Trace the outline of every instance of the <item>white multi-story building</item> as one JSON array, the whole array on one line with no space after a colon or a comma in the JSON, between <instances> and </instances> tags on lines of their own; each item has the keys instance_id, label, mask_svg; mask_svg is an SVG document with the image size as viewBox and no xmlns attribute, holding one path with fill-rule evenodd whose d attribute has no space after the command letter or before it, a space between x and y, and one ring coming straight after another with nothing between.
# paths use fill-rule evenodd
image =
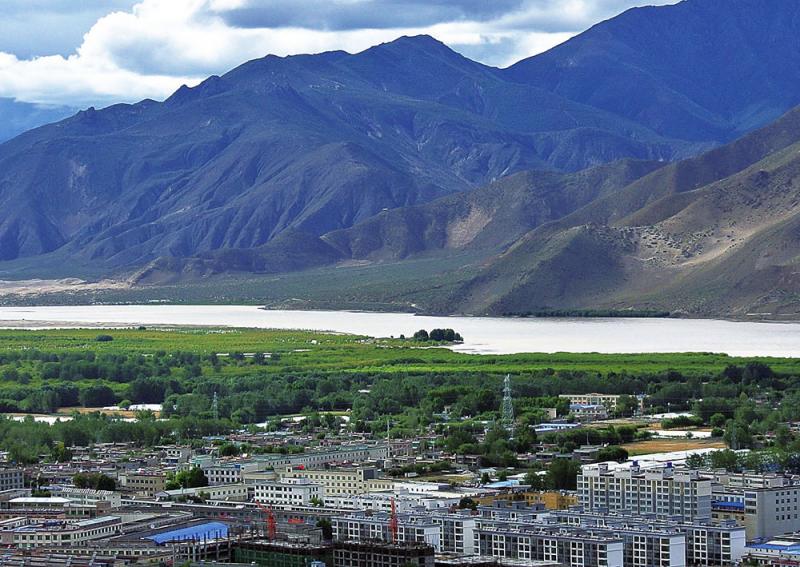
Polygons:
<instances>
[{"instance_id":1,"label":"white multi-story building","mask_svg":"<svg viewBox=\"0 0 800 567\"><path fill-rule=\"evenodd\" d=\"M357 513L331 518L334 539L340 541L365 542L374 541L393 542L393 537L390 531L390 515L383 513L371 514ZM418 543L430 545L437 551L441 551L441 528L429 518L415 515L403 515L398 522L396 543Z\"/></svg>"},{"instance_id":2,"label":"white multi-story building","mask_svg":"<svg viewBox=\"0 0 800 567\"><path fill-rule=\"evenodd\" d=\"M589 421L602 420L608 418L608 409L603 404L578 404L572 403L569 408L570 412L575 418L578 421L584 422Z\"/></svg>"},{"instance_id":3,"label":"white multi-story building","mask_svg":"<svg viewBox=\"0 0 800 567\"><path fill-rule=\"evenodd\" d=\"M104 516L71 523L50 521L13 528L7 533L0 534L0 539L7 541L20 548L51 547L67 547L84 546L90 541L109 538L119 531L122 522L120 518L115 516Z\"/></svg>"},{"instance_id":4,"label":"white multi-story building","mask_svg":"<svg viewBox=\"0 0 800 567\"><path fill-rule=\"evenodd\" d=\"M322 504L324 497L324 486L304 478L286 479L278 481L263 481L255 484L254 493L254 499L259 502L283 509L311 506L317 503Z\"/></svg>"},{"instance_id":5,"label":"white multi-story building","mask_svg":"<svg viewBox=\"0 0 800 567\"><path fill-rule=\"evenodd\" d=\"M378 512L387 512L391 511L393 501L398 512L409 512L415 509L419 504L418 498L405 495L396 495L392 492L376 492L367 494L330 496L326 494L324 501L327 508L342 510L354 510Z\"/></svg>"},{"instance_id":6,"label":"white multi-story building","mask_svg":"<svg viewBox=\"0 0 800 567\"><path fill-rule=\"evenodd\" d=\"M375 467L342 467L313 470L308 468L286 467L280 475L281 478L305 478L324 486L326 498L343 495L358 495L376 491L392 490L395 482L391 479L379 478Z\"/></svg>"},{"instance_id":7,"label":"white multi-story building","mask_svg":"<svg viewBox=\"0 0 800 567\"><path fill-rule=\"evenodd\" d=\"M613 394L590 393L588 394L563 394L559 395L559 398L569 400L570 404L589 405L603 405L608 411L612 412L616 410L618 401L621 395Z\"/></svg>"},{"instance_id":8,"label":"white multi-story building","mask_svg":"<svg viewBox=\"0 0 800 567\"><path fill-rule=\"evenodd\" d=\"M737 564L744 554L746 541L744 528L734 522L713 523L709 521L683 522L631 516L624 514L591 513L575 508L568 510L551 511L544 521L579 528L588 528L596 530L606 530L622 537L625 543L625 565L646 567L651 564L650 560L654 559L660 548L669 547L669 557L677 561L682 549L685 556L685 565L711 565L724 566Z\"/></svg>"},{"instance_id":9,"label":"white multi-story building","mask_svg":"<svg viewBox=\"0 0 800 567\"><path fill-rule=\"evenodd\" d=\"M737 564L745 552L744 528L733 523L714 524L706 521L682 522L644 517L586 512L577 508L566 511L548 511L539 506L504 503L478 507L478 516L470 511L451 512L416 509L409 512L398 512L398 541L432 544L437 553L490 557L500 562L507 561L549 562L578 567L684 567L688 565L725 566ZM390 541L389 525L390 515L384 512L358 512L332 518L335 539L351 541Z\"/></svg>"},{"instance_id":10,"label":"white multi-story building","mask_svg":"<svg viewBox=\"0 0 800 567\"><path fill-rule=\"evenodd\" d=\"M208 481L209 486L237 484L244 482L244 476L248 473L259 472L263 471L268 467L265 461L245 461L243 462L219 463L210 464L205 467L203 471Z\"/></svg>"},{"instance_id":11,"label":"white multi-story building","mask_svg":"<svg viewBox=\"0 0 800 567\"><path fill-rule=\"evenodd\" d=\"M156 497L160 499L175 500L192 497L202 498L206 500L213 501L244 502L248 500L248 487L243 483L235 484L207 486L192 488L183 488L171 490L166 490L157 494Z\"/></svg>"},{"instance_id":12,"label":"white multi-story building","mask_svg":"<svg viewBox=\"0 0 800 567\"><path fill-rule=\"evenodd\" d=\"M577 480L578 501L586 510L595 511L628 512L634 515L653 515L657 517L679 517L687 521L711 518L712 479L701 475L697 470L676 470L670 465L642 470L635 462L628 468L610 470L606 464L590 465L583 466Z\"/></svg>"},{"instance_id":13,"label":"white multi-story building","mask_svg":"<svg viewBox=\"0 0 800 567\"><path fill-rule=\"evenodd\" d=\"M343 463L364 462L387 459L392 451L389 445L383 444L374 445L344 445L328 449L293 454L261 456L247 460L234 460L221 462L206 455L193 457L189 466L198 466L202 468L211 485L220 484L229 484L242 482L247 474L262 472L272 469L276 470L285 470L289 467L303 467L316 469L330 464Z\"/></svg>"},{"instance_id":14,"label":"white multi-story building","mask_svg":"<svg viewBox=\"0 0 800 567\"><path fill-rule=\"evenodd\" d=\"M621 537L605 534L598 535L587 530L579 531L561 530L554 528L507 524L503 525L495 524L479 528L476 533L476 549L479 555L507 559L549 561L572 567L623 567L624 542ZM656 563L655 565L673 565L670 563Z\"/></svg>"},{"instance_id":15,"label":"white multi-story building","mask_svg":"<svg viewBox=\"0 0 800 567\"><path fill-rule=\"evenodd\" d=\"M110 508L120 508L122 497L121 492L105 490L84 489L72 487L59 487L50 491L53 495L68 499L72 503L87 506L95 506L106 502Z\"/></svg>"},{"instance_id":16,"label":"white multi-story building","mask_svg":"<svg viewBox=\"0 0 800 567\"><path fill-rule=\"evenodd\" d=\"M477 521L475 517L462 514L431 514L430 518L433 523L439 526L440 530L440 552L445 552L468 555L472 555L476 553L476 533Z\"/></svg>"}]
</instances>

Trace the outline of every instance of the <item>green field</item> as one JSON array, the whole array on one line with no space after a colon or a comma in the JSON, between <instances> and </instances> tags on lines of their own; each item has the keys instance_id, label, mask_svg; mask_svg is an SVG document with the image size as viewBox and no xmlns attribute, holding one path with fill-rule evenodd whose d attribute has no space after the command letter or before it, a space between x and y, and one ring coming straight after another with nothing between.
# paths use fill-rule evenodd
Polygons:
<instances>
[{"instance_id":1,"label":"green field","mask_svg":"<svg viewBox=\"0 0 800 567\"><path fill-rule=\"evenodd\" d=\"M445 347L432 348L416 342L301 331L240 329L135 329L113 330L79 329L75 330L0 330L0 352L34 349L52 353L91 351L98 353L131 353L150 354L160 351L184 351L202 355L237 352L276 352L281 354L280 363L268 367L276 372L288 369L378 373L475 372L524 374L537 370L575 371L637 375L675 371L687 375L716 374L729 365L743 364L756 360L765 362L778 373L800 375L800 359L784 358L741 358L718 354L691 353L685 354L583 354L567 353L543 354L479 355L456 353ZM114 340L110 342L99 342L94 339L101 334L110 334Z\"/></svg>"}]
</instances>

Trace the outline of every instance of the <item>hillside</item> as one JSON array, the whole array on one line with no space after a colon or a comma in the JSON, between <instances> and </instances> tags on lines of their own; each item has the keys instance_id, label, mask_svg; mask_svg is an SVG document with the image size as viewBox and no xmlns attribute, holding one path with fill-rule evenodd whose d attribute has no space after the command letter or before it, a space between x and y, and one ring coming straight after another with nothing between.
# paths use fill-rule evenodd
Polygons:
<instances>
[{"instance_id":1,"label":"hillside","mask_svg":"<svg viewBox=\"0 0 800 567\"><path fill-rule=\"evenodd\" d=\"M641 124L664 136L690 140L733 140L749 130L776 119L788 109L800 104L796 78L800 70L800 45L789 40L800 32L800 3L772 0L689 0L670 6L634 8L593 28L545 54L521 61L508 69L508 75L521 83L536 85L573 101L603 109Z\"/></svg>"},{"instance_id":2,"label":"hillside","mask_svg":"<svg viewBox=\"0 0 800 567\"><path fill-rule=\"evenodd\" d=\"M800 221L800 111L794 110L772 125L697 158L669 165L641 178L607 198L599 199L573 214L529 232L486 266L484 270L438 304L459 304L458 310L495 313L522 313L551 308L587 308L592 307L662 309L699 315L798 315L798 279L795 272L800 259L797 231Z\"/></svg>"},{"instance_id":3,"label":"hillside","mask_svg":"<svg viewBox=\"0 0 800 567\"><path fill-rule=\"evenodd\" d=\"M457 250L467 248L493 250L510 244L537 226L559 219L600 197L605 196L662 166L659 162L624 160L574 173L565 174L552 172L527 171L509 176L465 194L447 196L428 204L386 211L349 229L328 233L322 239L350 259L393 260L432 250Z\"/></svg>"},{"instance_id":4,"label":"hillside","mask_svg":"<svg viewBox=\"0 0 800 567\"><path fill-rule=\"evenodd\" d=\"M316 236L353 225L386 209L422 203L446 194L467 190L512 172L529 168L575 170L594 163L625 156L666 158L691 151L692 143L666 140L633 123L532 87L504 80L498 71L468 60L430 37L403 38L352 56L342 52L251 61L221 77L212 77L193 89L183 87L163 103L151 101L84 111L69 119L26 133L0 146L0 203L6 213L0 223L0 261L56 252L78 264L102 266L109 270L133 268L158 257L178 258L220 250L256 248L291 230Z\"/></svg>"}]
</instances>

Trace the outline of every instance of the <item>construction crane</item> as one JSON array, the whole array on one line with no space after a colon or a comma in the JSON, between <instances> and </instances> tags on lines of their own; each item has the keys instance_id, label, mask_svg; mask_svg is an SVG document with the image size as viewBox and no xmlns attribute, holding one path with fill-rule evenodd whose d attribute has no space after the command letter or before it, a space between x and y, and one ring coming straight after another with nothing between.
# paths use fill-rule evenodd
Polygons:
<instances>
[{"instance_id":1,"label":"construction crane","mask_svg":"<svg viewBox=\"0 0 800 567\"><path fill-rule=\"evenodd\" d=\"M254 502L266 515L267 538L270 540L274 540L277 535L277 522L271 506L268 507L263 505L255 499Z\"/></svg>"},{"instance_id":2,"label":"construction crane","mask_svg":"<svg viewBox=\"0 0 800 567\"><path fill-rule=\"evenodd\" d=\"M389 529L390 541L393 543L397 543L398 539L398 530L399 526L395 499L392 497L390 501L391 505L391 511L389 523Z\"/></svg>"}]
</instances>

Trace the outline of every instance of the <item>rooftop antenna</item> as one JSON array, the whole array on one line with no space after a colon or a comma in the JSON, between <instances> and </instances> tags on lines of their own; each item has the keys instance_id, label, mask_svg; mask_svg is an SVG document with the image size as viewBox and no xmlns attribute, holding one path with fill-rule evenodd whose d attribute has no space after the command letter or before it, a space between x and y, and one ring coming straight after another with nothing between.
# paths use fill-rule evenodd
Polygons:
<instances>
[{"instance_id":1,"label":"rooftop antenna","mask_svg":"<svg viewBox=\"0 0 800 567\"><path fill-rule=\"evenodd\" d=\"M510 378L510 374L507 374L504 380L502 411L502 426L508 433L511 439L513 438L514 432L514 414Z\"/></svg>"}]
</instances>

